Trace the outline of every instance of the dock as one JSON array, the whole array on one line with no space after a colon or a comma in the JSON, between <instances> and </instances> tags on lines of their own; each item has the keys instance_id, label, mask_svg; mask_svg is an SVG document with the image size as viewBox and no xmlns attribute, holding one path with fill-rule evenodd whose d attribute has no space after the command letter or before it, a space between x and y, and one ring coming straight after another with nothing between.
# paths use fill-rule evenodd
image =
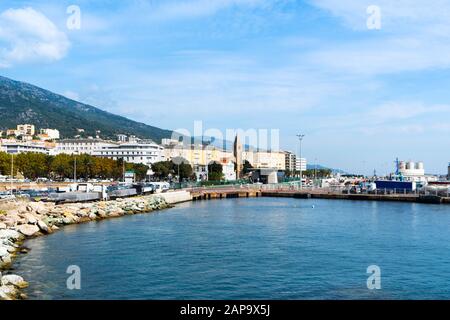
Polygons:
<instances>
[{"instance_id":1,"label":"dock","mask_svg":"<svg viewBox=\"0 0 450 320\"><path fill-rule=\"evenodd\" d=\"M413 193L389 194L356 194L337 192L332 192L321 189L288 190L282 189L276 190L244 186L240 187L216 188L201 188L189 190L193 201L216 199L237 198L266 197L290 198L307 199L330 199L343 200L366 201L382 201L401 202L418 203L441 204L450 204L450 197L443 197L432 195L417 194Z\"/></svg>"},{"instance_id":2,"label":"dock","mask_svg":"<svg viewBox=\"0 0 450 320\"><path fill-rule=\"evenodd\" d=\"M210 188L194 189L189 192L191 192L192 200L196 201L201 200L221 199L230 198L240 198L261 197L263 192L259 189L251 188L243 188Z\"/></svg>"}]
</instances>

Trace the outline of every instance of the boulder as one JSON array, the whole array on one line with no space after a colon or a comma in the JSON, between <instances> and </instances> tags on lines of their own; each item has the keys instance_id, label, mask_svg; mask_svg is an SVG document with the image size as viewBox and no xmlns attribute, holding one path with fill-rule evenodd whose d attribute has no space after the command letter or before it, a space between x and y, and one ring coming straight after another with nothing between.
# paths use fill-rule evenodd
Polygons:
<instances>
[{"instance_id":1,"label":"boulder","mask_svg":"<svg viewBox=\"0 0 450 320\"><path fill-rule=\"evenodd\" d=\"M18 290L13 286L0 286L0 300L12 300L17 296Z\"/></svg>"},{"instance_id":2,"label":"boulder","mask_svg":"<svg viewBox=\"0 0 450 320\"><path fill-rule=\"evenodd\" d=\"M1 222L0 223L0 229L6 229L7 227L5 223Z\"/></svg>"},{"instance_id":3,"label":"boulder","mask_svg":"<svg viewBox=\"0 0 450 320\"><path fill-rule=\"evenodd\" d=\"M26 288L28 285L28 283L21 277L20 276L11 274L12 275L8 275L2 276L1 281L2 286L6 286L10 285L14 286L18 288Z\"/></svg>"},{"instance_id":4,"label":"boulder","mask_svg":"<svg viewBox=\"0 0 450 320\"><path fill-rule=\"evenodd\" d=\"M12 227L16 225L16 221L12 217L8 217L4 219L3 218L3 223L8 227Z\"/></svg>"},{"instance_id":5,"label":"boulder","mask_svg":"<svg viewBox=\"0 0 450 320\"><path fill-rule=\"evenodd\" d=\"M36 234L40 230L38 226L26 224L27 225L19 225L17 228L19 232L26 236L30 237Z\"/></svg>"},{"instance_id":6,"label":"boulder","mask_svg":"<svg viewBox=\"0 0 450 320\"><path fill-rule=\"evenodd\" d=\"M47 225L41 220L40 219L37 223L38 226L40 230L46 233L50 232L49 231L49 229Z\"/></svg>"},{"instance_id":7,"label":"boulder","mask_svg":"<svg viewBox=\"0 0 450 320\"><path fill-rule=\"evenodd\" d=\"M30 213L26 213L24 217L27 223L30 224L36 224L38 220L37 220L35 216L34 216Z\"/></svg>"},{"instance_id":8,"label":"boulder","mask_svg":"<svg viewBox=\"0 0 450 320\"><path fill-rule=\"evenodd\" d=\"M6 247L1 246L0 249L0 258L2 258L8 255L9 255L9 253Z\"/></svg>"},{"instance_id":9,"label":"boulder","mask_svg":"<svg viewBox=\"0 0 450 320\"><path fill-rule=\"evenodd\" d=\"M15 230L7 229L2 229L4 230L0 230L0 238L10 239L14 240L18 240L22 238L23 237L20 233Z\"/></svg>"},{"instance_id":10,"label":"boulder","mask_svg":"<svg viewBox=\"0 0 450 320\"><path fill-rule=\"evenodd\" d=\"M2 257L1 256L1 260L3 263L3 267L10 265L12 263L11 256L12 255L7 254L9 255L6 255ZM1 267L1 263L0 265Z\"/></svg>"}]
</instances>

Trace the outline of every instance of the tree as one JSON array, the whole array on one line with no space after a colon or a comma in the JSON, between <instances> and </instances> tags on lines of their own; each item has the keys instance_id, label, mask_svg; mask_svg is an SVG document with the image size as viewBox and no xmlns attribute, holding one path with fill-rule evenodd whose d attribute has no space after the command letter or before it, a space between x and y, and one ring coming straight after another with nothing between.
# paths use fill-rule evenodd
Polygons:
<instances>
[{"instance_id":1,"label":"tree","mask_svg":"<svg viewBox=\"0 0 450 320\"><path fill-rule=\"evenodd\" d=\"M149 169L149 167L145 165L141 164L127 164L127 169L128 170L134 171L134 172L136 176L136 180L140 181L145 180L146 176L147 178L147 173ZM130 169L128 169L129 168L130 166Z\"/></svg>"},{"instance_id":2,"label":"tree","mask_svg":"<svg viewBox=\"0 0 450 320\"><path fill-rule=\"evenodd\" d=\"M223 180L224 177L223 172L223 168L222 164L216 162L212 162L214 163L209 164L208 169L208 180L211 181L218 181Z\"/></svg>"},{"instance_id":3,"label":"tree","mask_svg":"<svg viewBox=\"0 0 450 320\"><path fill-rule=\"evenodd\" d=\"M191 179L193 176L193 170L191 165L186 163L183 163L179 165L179 170L180 180L187 179ZM175 167L175 164L174 165Z\"/></svg>"},{"instance_id":4,"label":"tree","mask_svg":"<svg viewBox=\"0 0 450 320\"><path fill-rule=\"evenodd\" d=\"M315 169L317 170L311 169L309 169L303 172L304 176L311 178L315 178L313 177L320 178L326 178L330 176L332 172L331 169L326 169L323 168L319 169Z\"/></svg>"},{"instance_id":5,"label":"tree","mask_svg":"<svg viewBox=\"0 0 450 320\"><path fill-rule=\"evenodd\" d=\"M247 160L245 160L243 166L243 173L246 174L250 172L253 167L249 161Z\"/></svg>"},{"instance_id":6,"label":"tree","mask_svg":"<svg viewBox=\"0 0 450 320\"><path fill-rule=\"evenodd\" d=\"M72 156L65 154L60 154L52 158L50 169L50 170L54 178L64 180L62 179L73 177L73 171L74 169Z\"/></svg>"},{"instance_id":7,"label":"tree","mask_svg":"<svg viewBox=\"0 0 450 320\"><path fill-rule=\"evenodd\" d=\"M157 162L153 164L152 165L152 172L153 170L155 176L160 179L164 179L168 178L169 174L172 173L172 163L169 161L160 161L162 162Z\"/></svg>"},{"instance_id":8,"label":"tree","mask_svg":"<svg viewBox=\"0 0 450 320\"><path fill-rule=\"evenodd\" d=\"M8 154L4 152L0 152L0 174L3 175L10 175L11 167L11 155Z\"/></svg>"},{"instance_id":9,"label":"tree","mask_svg":"<svg viewBox=\"0 0 450 320\"><path fill-rule=\"evenodd\" d=\"M34 180L40 177L48 177L51 160L51 157L45 154L41 153L21 153L16 156L15 163L18 169L23 175L26 178Z\"/></svg>"}]
</instances>

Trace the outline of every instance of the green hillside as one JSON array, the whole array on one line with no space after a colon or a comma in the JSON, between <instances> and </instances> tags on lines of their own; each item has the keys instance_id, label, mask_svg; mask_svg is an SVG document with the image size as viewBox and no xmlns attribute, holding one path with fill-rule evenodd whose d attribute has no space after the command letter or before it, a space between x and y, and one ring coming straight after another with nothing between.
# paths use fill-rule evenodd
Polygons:
<instances>
[{"instance_id":1,"label":"green hillside","mask_svg":"<svg viewBox=\"0 0 450 320\"><path fill-rule=\"evenodd\" d=\"M159 143L162 138L170 138L172 131L162 129L137 122L131 120L121 116L115 115L92 106L81 103L32 85L0 76L0 131L9 128L13 128L20 123L26 123L33 124L38 128L57 128L65 139L77 135L77 128L84 129L86 136L95 136L95 131L100 129L102 138L115 138L116 134L134 135L143 138L153 139L154 141Z\"/></svg>"}]
</instances>

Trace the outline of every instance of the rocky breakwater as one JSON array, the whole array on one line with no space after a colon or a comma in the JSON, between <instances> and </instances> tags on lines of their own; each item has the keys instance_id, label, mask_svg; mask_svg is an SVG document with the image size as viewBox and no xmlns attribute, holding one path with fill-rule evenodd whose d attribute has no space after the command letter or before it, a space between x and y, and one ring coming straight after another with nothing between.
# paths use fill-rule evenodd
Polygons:
<instances>
[{"instance_id":1,"label":"rocky breakwater","mask_svg":"<svg viewBox=\"0 0 450 320\"><path fill-rule=\"evenodd\" d=\"M166 208L170 206L164 197L153 195L149 196L121 199L111 201L77 204L67 204L55 205L54 203L34 202L23 200L17 200L0 203L0 273L0 300L19 299L27 297L20 290L28 286L27 282L21 277L10 273L11 264L16 256L27 251L22 245L26 239L54 232L65 225L94 221L110 218L149 212Z\"/></svg>"}]
</instances>

